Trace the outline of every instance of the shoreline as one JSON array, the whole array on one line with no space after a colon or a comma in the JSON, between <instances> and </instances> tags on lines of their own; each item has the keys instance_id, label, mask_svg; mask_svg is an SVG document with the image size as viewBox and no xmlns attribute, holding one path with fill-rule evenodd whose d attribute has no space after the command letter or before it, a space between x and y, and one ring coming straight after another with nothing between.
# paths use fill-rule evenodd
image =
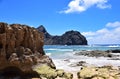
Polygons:
<instances>
[{"instance_id":1,"label":"shoreline","mask_svg":"<svg viewBox=\"0 0 120 79\"><path fill-rule=\"evenodd\" d=\"M53 61L56 67L56 68L65 70L66 71L78 71L78 69L79 69L83 66L94 66L98 67L103 66L116 66L114 67L120 66L120 53L110 53L102 51L103 52L99 51L96 51L96 50L91 52L89 51L83 51L85 53L81 53L82 51L81 51L74 53L70 53L65 56L64 54L65 57L61 58L62 59L56 58L52 58Z\"/></svg>"},{"instance_id":2,"label":"shoreline","mask_svg":"<svg viewBox=\"0 0 120 79\"><path fill-rule=\"evenodd\" d=\"M115 53L117 52L100 51L96 50L92 51L87 51L83 50L85 51L80 51L72 53L71 52L69 53L64 53L64 55L62 54L64 56L63 58L55 57L57 58L52 58L52 60L54 63L56 67L56 69L53 69L48 66L43 67L45 66L44 65L38 68L41 68L36 70L40 74L44 74L42 76L43 78L42 79L50 78L57 79L119 79L120 77L120 59L119 60L118 58L120 58L120 53L119 52ZM113 58L117 58L117 59L115 59ZM39 72L39 70L40 70L40 73ZM47 76L44 76L45 75Z\"/></svg>"},{"instance_id":3,"label":"shoreline","mask_svg":"<svg viewBox=\"0 0 120 79\"><path fill-rule=\"evenodd\" d=\"M80 55L75 55L75 52L73 55L76 57L70 58L56 59L54 58L52 59L57 69L62 69L66 72L69 72L73 74L73 79L78 79L77 76L78 71L79 72L81 68L85 66L88 67L99 67L110 66L114 68L120 69L120 59L116 59L120 57L120 53L114 53L116 52L112 53L109 53L113 55L109 57L108 55L108 57L104 56L105 55L98 57L94 57L96 56L89 57L89 54L88 56ZM58 79L64 79L62 78L55 78ZM101 53L103 53L102 51Z\"/></svg>"}]
</instances>

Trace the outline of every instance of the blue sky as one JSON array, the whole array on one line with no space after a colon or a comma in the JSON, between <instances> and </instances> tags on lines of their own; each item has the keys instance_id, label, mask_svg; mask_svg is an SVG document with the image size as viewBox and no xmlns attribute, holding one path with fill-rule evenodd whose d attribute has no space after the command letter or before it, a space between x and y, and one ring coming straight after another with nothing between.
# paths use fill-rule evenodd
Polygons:
<instances>
[{"instance_id":1,"label":"blue sky","mask_svg":"<svg viewBox=\"0 0 120 79\"><path fill-rule=\"evenodd\" d=\"M120 34L119 36L120 28L120 0L0 0L0 21L10 23L10 24L15 23L25 24L30 26L37 27L40 25L44 25L48 32L53 35L60 35L69 30L76 30L81 32L87 39L89 44L104 44L102 43L108 44L112 43L113 44L120 44Z\"/></svg>"}]
</instances>

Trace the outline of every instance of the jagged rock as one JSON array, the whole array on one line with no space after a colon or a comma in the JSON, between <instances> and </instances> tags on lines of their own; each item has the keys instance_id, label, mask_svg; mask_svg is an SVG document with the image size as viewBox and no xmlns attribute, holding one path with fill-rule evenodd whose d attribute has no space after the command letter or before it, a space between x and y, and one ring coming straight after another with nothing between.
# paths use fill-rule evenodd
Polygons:
<instances>
[{"instance_id":1,"label":"jagged rock","mask_svg":"<svg viewBox=\"0 0 120 79\"><path fill-rule=\"evenodd\" d=\"M44 40L46 45L87 45L87 41L85 37L81 34L79 33L81 32L70 30L72 31L68 31L63 34L64 35L58 36L53 36L48 33L44 27L44 26L41 25L41 26L37 28L38 30L39 31L44 33L45 40L44 38Z\"/></svg>"},{"instance_id":2,"label":"jagged rock","mask_svg":"<svg viewBox=\"0 0 120 79\"><path fill-rule=\"evenodd\" d=\"M42 24L41 26L37 28L37 30L44 33L44 38L46 39L47 38L51 38L53 36L49 34L46 30Z\"/></svg>"},{"instance_id":3,"label":"jagged rock","mask_svg":"<svg viewBox=\"0 0 120 79\"><path fill-rule=\"evenodd\" d=\"M5 72L6 73L13 71L9 68L12 67L14 70L17 69L21 70L21 72L26 73L32 73L33 71L33 67L37 65L42 64L40 61L43 61L43 63L45 63L51 67L55 68L55 66L52 61L48 56L45 56L45 54L43 50L43 46L44 42L43 33L39 32L34 28L30 27L26 25L14 24L9 25L6 23L2 23L1 21L0 26L0 73L4 73L4 72L1 71L8 69L8 70L9 71ZM42 59L43 57L43 60Z\"/></svg>"}]
</instances>

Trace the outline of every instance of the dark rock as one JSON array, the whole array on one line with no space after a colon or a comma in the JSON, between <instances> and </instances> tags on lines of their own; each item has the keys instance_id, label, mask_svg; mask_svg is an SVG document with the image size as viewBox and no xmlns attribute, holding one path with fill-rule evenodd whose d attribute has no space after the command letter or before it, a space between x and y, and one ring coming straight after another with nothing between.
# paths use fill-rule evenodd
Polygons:
<instances>
[{"instance_id":1,"label":"dark rock","mask_svg":"<svg viewBox=\"0 0 120 79\"><path fill-rule=\"evenodd\" d=\"M44 33L45 40L44 38L44 40L46 45L87 45L87 41L85 37L84 36L79 33L81 32L75 31L71 30L73 31L68 31L63 34L64 35L58 36L53 36L48 33L45 28L41 25L41 26L37 28L38 30L39 31Z\"/></svg>"},{"instance_id":2,"label":"dark rock","mask_svg":"<svg viewBox=\"0 0 120 79\"><path fill-rule=\"evenodd\" d=\"M120 50L116 49L117 50L107 50L106 52L116 53L120 53Z\"/></svg>"},{"instance_id":3,"label":"dark rock","mask_svg":"<svg viewBox=\"0 0 120 79\"><path fill-rule=\"evenodd\" d=\"M43 32L44 34L44 38L51 38L52 37L46 30L42 24L41 26L36 29L40 32Z\"/></svg>"},{"instance_id":4,"label":"dark rock","mask_svg":"<svg viewBox=\"0 0 120 79\"><path fill-rule=\"evenodd\" d=\"M78 66L83 66L83 64L87 63L85 61L81 61L76 64Z\"/></svg>"},{"instance_id":5,"label":"dark rock","mask_svg":"<svg viewBox=\"0 0 120 79\"><path fill-rule=\"evenodd\" d=\"M34 77L35 78L43 79L41 78L40 77L38 73L34 71L31 73L32 72L27 72L27 73L22 71L17 67L8 67L4 69L3 69L1 73L0 71L0 79L30 79Z\"/></svg>"},{"instance_id":6,"label":"dark rock","mask_svg":"<svg viewBox=\"0 0 120 79\"><path fill-rule=\"evenodd\" d=\"M98 50L95 50L91 51L81 51L74 54L77 55L82 55L90 57L111 57L115 56L111 54L111 53L103 51Z\"/></svg>"},{"instance_id":7,"label":"dark rock","mask_svg":"<svg viewBox=\"0 0 120 79\"><path fill-rule=\"evenodd\" d=\"M113 59L108 59L111 60L120 60L120 58L111 58Z\"/></svg>"},{"instance_id":8,"label":"dark rock","mask_svg":"<svg viewBox=\"0 0 120 79\"><path fill-rule=\"evenodd\" d=\"M0 23L0 73L4 73L3 69L4 70L8 70L7 69L13 68L14 70L18 69L22 72L27 74L28 73L32 73L30 74L34 73L33 68L33 67L40 64L43 64L40 62L38 62L43 60L43 63L45 63L50 66L54 68L55 68L55 66L52 61L48 56L46 56L43 50L43 46L44 42L43 34L42 32L38 32L37 30L26 25L15 24L9 25L6 23ZM6 72L8 73L12 72L10 71L12 70L8 71ZM17 71L13 71L15 72Z\"/></svg>"},{"instance_id":9,"label":"dark rock","mask_svg":"<svg viewBox=\"0 0 120 79\"><path fill-rule=\"evenodd\" d=\"M85 64L88 64L84 61L80 61L72 64L69 65L72 67L83 66L85 66Z\"/></svg>"}]
</instances>

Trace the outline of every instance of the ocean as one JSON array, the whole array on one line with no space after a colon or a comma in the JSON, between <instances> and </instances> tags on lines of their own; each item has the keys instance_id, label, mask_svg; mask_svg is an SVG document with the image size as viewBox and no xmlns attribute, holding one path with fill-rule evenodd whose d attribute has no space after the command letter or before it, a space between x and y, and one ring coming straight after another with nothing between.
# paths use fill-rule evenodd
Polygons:
<instances>
[{"instance_id":1,"label":"ocean","mask_svg":"<svg viewBox=\"0 0 120 79\"><path fill-rule=\"evenodd\" d=\"M88 65L102 66L107 65L120 66L120 60L112 60L106 57L97 57L99 58L94 57L80 56L82 55L78 56L74 54L76 53L84 50L86 51L87 49L87 51L96 50L103 50L101 51L111 50L120 49L120 44L96 44L92 45L73 45L69 46L65 45L46 45L44 46L44 50L46 54L46 55L50 56L58 69L63 69L67 71L77 71L80 67L81 66L76 66L75 64L81 61L85 61L87 64ZM120 53L115 53L119 55L120 55Z\"/></svg>"},{"instance_id":2,"label":"ocean","mask_svg":"<svg viewBox=\"0 0 120 79\"><path fill-rule=\"evenodd\" d=\"M74 54L72 53L78 52L84 50L90 51L91 50L104 50L102 51L111 50L120 49L120 44L96 44L92 45L73 45L69 46L65 45L45 45L44 48L45 53L51 57L51 58L55 58L58 59L56 58L60 59L64 58L65 55L69 53L70 54Z\"/></svg>"}]
</instances>

